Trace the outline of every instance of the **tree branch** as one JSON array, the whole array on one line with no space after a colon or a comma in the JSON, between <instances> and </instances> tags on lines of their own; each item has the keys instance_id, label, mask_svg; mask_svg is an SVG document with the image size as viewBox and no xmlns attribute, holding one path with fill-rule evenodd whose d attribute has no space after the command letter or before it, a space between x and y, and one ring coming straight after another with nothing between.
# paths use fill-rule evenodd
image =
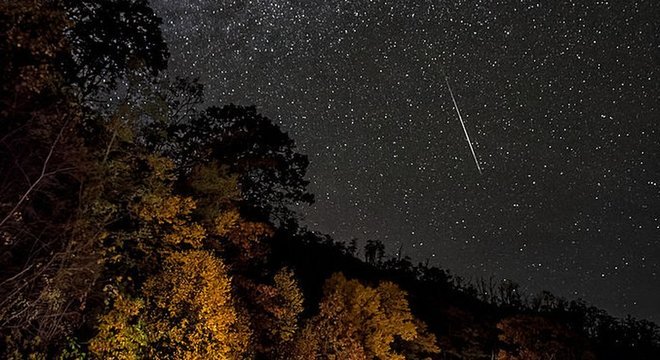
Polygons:
<instances>
[{"instance_id":1,"label":"tree branch","mask_svg":"<svg viewBox=\"0 0 660 360\"><path fill-rule=\"evenodd\" d=\"M38 178L35 180L21 197L17 203L3 219L0 223L1 228L12 216L27 199L32 192L33 192L43 179L52 174L47 172L49 162L54 152L56 147L60 140L70 120L67 120L60 130L56 138L50 148L47 156L43 164L41 172Z\"/></svg>"}]
</instances>

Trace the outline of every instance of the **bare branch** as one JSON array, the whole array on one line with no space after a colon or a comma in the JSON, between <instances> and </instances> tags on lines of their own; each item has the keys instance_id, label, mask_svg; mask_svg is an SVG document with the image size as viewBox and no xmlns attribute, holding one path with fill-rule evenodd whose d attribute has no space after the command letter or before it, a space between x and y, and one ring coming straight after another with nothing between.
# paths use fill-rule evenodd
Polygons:
<instances>
[{"instance_id":1,"label":"bare branch","mask_svg":"<svg viewBox=\"0 0 660 360\"><path fill-rule=\"evenodd\" d=\"M0 228L4 225L27 199L44 178L48 177L51 173L47 173L49 162L54 152L56 147L60 140L70 120L67 120L60 130L56 138L50 148L49 152L44 161L40 175L30 186L22 196L16 204L9 212L0 223Z\"/></svg>"}]
</instances>

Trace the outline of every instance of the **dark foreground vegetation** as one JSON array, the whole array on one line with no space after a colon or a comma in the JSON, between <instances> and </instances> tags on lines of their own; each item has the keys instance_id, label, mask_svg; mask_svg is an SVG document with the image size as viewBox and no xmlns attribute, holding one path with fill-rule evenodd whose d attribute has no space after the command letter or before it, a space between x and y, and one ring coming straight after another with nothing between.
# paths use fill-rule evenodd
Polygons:
<instances>
[{"instance_id":1,"label":"dark foreground vegetation","mask_svg":"<svg viewBox=\"0 0 660 360\"><path fill-rule=\"evenodd\" d=\"M292 139L253 108L232 105L203 108L203 86L193 79L172 78L167 72L168 51L159 29L160 22L145 0L26 0L0 2L0 283L0 357L10 359L426 359L660 359L659 327L645 320L617 319L581 301L567 301L546 292L530 299L521 297L514 283L483 280L467 283L443 270L403 258L388 258L380 241L342 243L300 227L290 205L313 202L304 179L308 158L296 152Z\"/></svg>"}]
</instances>

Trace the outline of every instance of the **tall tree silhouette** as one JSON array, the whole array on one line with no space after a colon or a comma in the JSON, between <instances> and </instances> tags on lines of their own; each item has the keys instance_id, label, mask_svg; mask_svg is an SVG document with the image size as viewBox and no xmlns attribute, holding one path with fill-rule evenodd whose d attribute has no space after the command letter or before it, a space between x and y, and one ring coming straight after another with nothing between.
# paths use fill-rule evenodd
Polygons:
<instances>
[{"instance_id":1,"label":"tall tree silhouette","mask_svg":"<svg viewBox=\"0 0 660 360\"><path fill-rule=\"evenodd\" d=\"M371 239L366 242L364 249L365 257L365 261L370 264L377 264L381 263L383 258L385 254L385 247L381 240L371 240Z\"/></svg>"}]
</instances>

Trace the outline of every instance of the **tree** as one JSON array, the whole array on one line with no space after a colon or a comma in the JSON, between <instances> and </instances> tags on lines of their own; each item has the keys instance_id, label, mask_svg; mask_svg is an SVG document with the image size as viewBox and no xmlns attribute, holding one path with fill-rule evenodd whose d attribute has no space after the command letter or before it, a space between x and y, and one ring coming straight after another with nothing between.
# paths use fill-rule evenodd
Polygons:
<instances>
[{"instance_id":1,"label":"tree","mask_svg":"<svg viewBox=\"0 0 660 360\"><path fill-rule=\"evenodd\" d=\"M231 283L224 265L221 260L207 251L195 250L175 253L166 259L164 271L146 282L144 294L153 304L149 309L149 318L147 326L152 344L149 357L159 358L172 355L174 359L200 359L219 358L242 359L249 344L250 331L239 315L231 295Z\"/></svg>"},{"instance_id":2,"label":"tree","mask_svg":"<svg viewBox=\"0 0 660 360\"><path fill-rule=\"evenodd\" d=\"M304 178L308 162L307 157L296 152L293 140L269 119L257 113L255 108L230 105L222 107L210 107L189 123L180 124L172 133L178 137L178 146L175 158L184 173L189 173L196 164L214 161L228 167L229 171L238 175L244 202L243 209L259 217L272 217L283 221L291 215L287 206L299 203L311 203L314 197L305 190L308 183Z\"/></svg>"},{"instance_id":3,"label":"tree","mask_svg":"<svg viewBox=\"0 0 660 360\"><path fill-rule=\"evenodd\" d=\"M146 354L146 349L148 345L148 337L141 312L145 307L145 302L141 299L132 299L123 294L115 292L111 311L101 316L98 325L98 334L90 341L89 348L91 353L101 358L129 360L143 358Z\"/></svg>"},{"instance_id":4,"label":"tree","mask_svg":"<svg viewBox=\"0 0 660 360\"><path fill-rule=\"evenodd\" d=\"M384 256L385 251L385 247L381 240L367 240L364 250L365 256L365 261L368 263L373 265L381 263Z\"/></svg>"},{"instance_id":5,"label":"tree","mask_svg":"<svg viewBox=\"0 0 660 360\"><path fill-rule=\"evenodd\" d=\"M579 337L561 324L544 317L531 315L517 315L501 320L496 326L501 332L499 338L505 347L499 351L498 359L505 360L528 360L589 359L592 355L583 349L584 345L581 345Z\"/></svg>"},{"instance_id":6,"label":"tree","mask_svg":"<svg viewBox=\"0 0 660 360\"><path fill-rule=\"evenodd\" d=\"M352 256L357 257L358 255L358 239L356 238L352 238L349 243L349 244L347 248L347 253L351 255Z\"/></svg>"},{"instance_id":7,"label":"tree","mask_svg":"<svg viewBox=\"0 0 660 360\"><path fill-rule=\"evenodd\" d=\"M157 17L146 0L62 0L73 25L67 33L73 52L70 56L62 59L66 76L69 82L77 85L84 99L100 91L111 91L116 84L116 80L124 77L131 73L137 74L154 75L159 71L166 69L169 55L160 29L161 19Z\"/></svg>"},{"instance_id":8,"label":"tree","mask_svg":"<svg viewBox=\"0 0 660 360\"><path fill-rule=\"evenodd\" d=\"M497 288L497 292L499 304L512 307L519 307L522 302L519 291L519 285L511 280L504 279Z\"/></svg>"},{"instance_id":9,"label":"tree","mask_svg":"<svg viewBox=\"0 0 660 360\"><path fill-rule=\"evenodd\" d=\"M81 184L85 174L93 166L79 129L81 118L81 108L70 92L59 65L59 59L69 54L70 48L64 35L70 24L65 11L55 2L36 0L14 2L1 2L0 7L0 172L0 270L0 334L4 340L16 343L30 343L29 338L39 339L29 351L38 352L51 341L67 333L81 321L85 300L94 281L98 267L90 235L79 212L82 197Z\"/></svg>"},{"instance_id":10,"label":"tree","mask_svg":"<svg viewBox=\"0 0 660 360\"><path fill-rule=\"evenodd\" d=\"M140 131L140 142L150 151L178 160L176 149L180 146L177 142L177 134L183 125L189 123L195 118L199 116L200 108L204 98L204 89L199 80L180 77L170 79L165 73L161 80L143 89L147 101L141 101L141 110L143 114Z\"/></svg>"},{"instance_id":11,"label":"tree","mask_svg":"<svg viewBox=\"0 0 660 360\"><path fill-rule=\"evenodd\" d=\"M207 251L199 250L192 250L172 253L165 261L163 271L147 280L140 298L129 300L120 294L115 297L112 310L102 316L99 325L99 332L90 342L90 352L101 358L119 359L156 358L191 359L209 359L213 358L234 359L242 359L249 343L250 332L236 308L231 292L231 282L224 264L216 257Z\"/></svg>"},{"instance_id":12,"label":"tree","mask_svg":"<svg viewBox=\"0 0 660 360\"><path fill-rule=\"evenodd\" d=\"M334 274L324 285L324 297L319 306L320 313L309 320L298 340L295 354L296 358L357 359L405 359L402 355L392 348L394 341L413 342L421 338L416 321L410 311L406 297L406 293L390 282L383 282L376 288L365 286L356 280L348 280L341 274ZM438 348L431 345L430 337L424 336L423 347L428 352L437 352Z\"/></svg>"},{"instance_id":13,"label":"tree","mask_svg":"<svg viewBox=\"0 0 660 360\"><path fill-rule=\"evenodd\" d=\"M30 351L38 351L65 337L81 324L88 299L102 268L102 230L115 204L108 205L98 194L104 180L98 175L108 169L98 159L104 159L103 136L90 136L93 126L97 134L109 133L106 120L94 124L89 120L99 118L99 113L90 110L89 96L98 96L100 91L111 92L118 77L139 73L152 73L165 67L167 56L156 18L144 1L62 1L28 0L0 2L0 166L0 236L2 240L0 247L0 332L3 340L11 328L13 343L31 343L20 336L39 338Z\"/></svg>"},{"instance_id":14,"label":"tree","mask_svg":"<svg viewBox=\"0 0 660 360\"><path fill-rule=\"evenodd\" d=\"M286 268L282 268L274 277L275 289L277 289L278 297L276 307L273 312L276 324L271 331L277 337L277 343L287 343L292 341L298 330L298 325L299 318L303 310L303 294L299 288L293 272Z\"/></svg>"},{"instance_id":15,"label":"tree","mask_svg":"<svg viewBox=\"0 0 660 360\"><path fill-rule=\"evenodd\" d=\"M135 149L124 154L117 152L109 159L108 166L123 171L113 171L116 175L105 190L120 203L112 212L118 216L107 229L104 244L106 248L104 280L107 284L105 290L112 304L103 311L96 326L98 332L90 342L90 349L97 357L110 358L172 357L176 359L243 358L251 343L251 333L245 311L237 304L231 279L224 262L211 247L208 236L214 236L213 223L205 221L194 197L180 194L175 189L177 180L174 163L167 158L143 153ZM232 190L222 191L218 185L202 182L196 184L197 188L216 194L231 194ZM226 182L221 186L231 186L231 182ZM221 210L214 216L223 216Z\"/></svg>"},{"instance_id":16,"label":"tree","mask_svg":"<svg viewBox=\"0 0 660 360\"><path fill-rule=\"evenodd\" d=\"M238 288L245 293L242 297L251 321L254 337L254 344L256 353L263 358L274 359L287 359L292 350L294 337L299 332L299 322L303 307L303 294L299 288L293 272L286 268L281 268L274 276L271 283L261 283L254 280L242 277L237 281Z\"/></svg>"}]
</instances>

